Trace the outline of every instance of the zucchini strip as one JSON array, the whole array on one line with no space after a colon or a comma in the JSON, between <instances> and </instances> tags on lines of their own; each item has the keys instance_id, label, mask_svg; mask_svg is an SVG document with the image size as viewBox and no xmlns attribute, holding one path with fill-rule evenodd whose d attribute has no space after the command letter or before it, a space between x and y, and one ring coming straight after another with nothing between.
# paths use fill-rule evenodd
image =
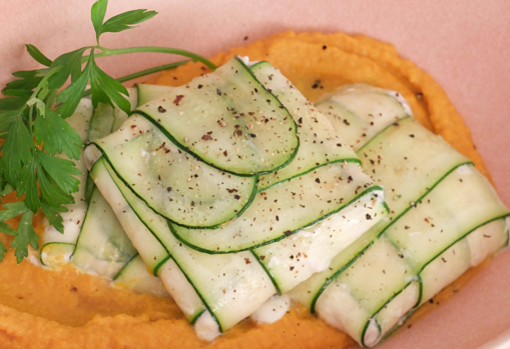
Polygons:
<instances>
[{"instance_id":1,"label":"zucchini strip","mask_svg":"<svg viewBox=\"0 0 510 349\"><path fill-rule=\"evenodd\" d=\"M71 258L72 263L80 269L86 272L93 273L112 279L137 253L111 208L107 202L96 187L93 192L74 252Z\"/></svg>"},{"instance_id":2,"label":"zucchini strip","mask_svg":"<svg viewBox=\"0 0 510 349\"><path fill-rule=\"evenodd\" d=\"M248 251L235 254L213 255L202 253L189 248L177 240L171 232L165 219L152 211L142 200L138 199L116 175L104 159L99 159L94 166L94 170L99 168L105 177L105 169L111 184L103 180L101 184L96 183L101 190L119 191L118 201L111 201L111 205L120 207L125 212L127 206L134 212L139 225L143 226L165 251L170 255L172 262L166 262L160 269L159 274L167 288L183 311L191 318L196 318L197 311L190 312L185 299L189 292L182 293L182 287L194 290L209 315L213 317L219 326L220 331L224 332L252 313L263 303L276 292L270 279L264 270L254 259L253 255ZM169 267L179 275L176 267L180 270L190 286L176 286L176 282L180 285L187 285L176 274L169 271ZM135 233L127 231L134 229L125 226L128 235ZM124 203L119 206L121 196ZM143 239L136 240L143 245ZM178 287L181 291L171 291ZM135 247L139 246L132 238ZM139 247L140 255L144 256ZM120 209L115 213L119 215Z\"/></svg>"},{"instance_id":3,"label":"zucchini strip","mask_svg":"<svg viewBox=\"0 0 510 349\"><path fill-rule=\"evenodd\" d=\"M170 295L166 290L160 278L157 277L148 273L145 263L139 254L136 254L118 273L113 279L113 285L117 287L124 287L129 289L136 293L143 293L152 295L156 297L169 297Z\"/></svg>"},{"instance_id":4,"label":"zucchini strip","mask_svg":"<svg viewBox=\"0 0 510 349\"><path fill-rule=\"evenodd\" d=\"M266 189L283 181L300 176L320 166L337 162L352 162L361 163L354 151L348 146L335 130L327 118L316 110L312 103L308 101L290 81L282 75L278 69L272 66L267 62L260 62L250 68L256 77L280 102L290 113L297 125L297 133L300 142L300 146L293 161L284 168L266 175L259 176L258 186L260 190Z\"/></svg>"},{"instance_id":5,"label":"zucchini strip","mask_svg":"<svg viewBox=\"0 0 510 349\"><path fill-rule=\"evenodd\" d=\"M382 189L374 184L357 163L335 163L319 167L301 176L281 183L266 190L257 193L251 204L239 218L215 230L199 229L192 229L171 225L172 230L178 239L194 249L208 253L226 253L237 252L270 244L284 239L307 227L311 226L322 220L337 214L351 205L363 196L373 191L379 192L379 197L383 196Z\"/></svg>"},{"instance_id":6,"label":"zucchini strip","mask_svg":"<svg viewBox=\"0 0 510 349\"><path fill-rule=\"evenodd\" d=\"M184 86L174 88L171 92L140 106L137 111L151 118L172 142L182 150L221 170L234 174L251 176L275 171L287 165L293 158L299 146L299 140L296 134L296 124L287 111L272 94L267 91L240 59L234 58L210 74L195 79Z\"/></svg>"},{"instance_id":7,"label":"zucchini strip","mask_svg":"<svg viewBox=\"0 0 510 349\"><path fill-rule=\"evenodd\" d=\"M199 227L212 228L236 217L249 205L256 192L256 177L242 177L229 174L213 168L182 151L166 138L157 127L140 115L134 114L121 127L118 131L106 137L93 142L99 149L119 177L139 198L143 200L156 212L177 224L195 228Z\"/></svg>"}]
</instances>

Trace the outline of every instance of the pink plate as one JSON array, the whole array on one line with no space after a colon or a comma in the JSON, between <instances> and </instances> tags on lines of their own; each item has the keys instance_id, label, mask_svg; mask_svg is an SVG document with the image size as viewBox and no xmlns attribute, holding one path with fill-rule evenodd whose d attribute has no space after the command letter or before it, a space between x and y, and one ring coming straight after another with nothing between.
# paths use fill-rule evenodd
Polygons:
<instances>
[{"instance_id":1,"label":"pink plate","mask_svg":"<svg viewBox=\"0 0 510 349\"><path fill-rule=\"evenodd\" d=\"M410 59L432 75L444 88L472 131L474 140L492 175L504 202L510 206L510 181L507 174L510 168L510 122L510 2L506 0L480 1L367 0L363 1L345 0L266 0L246 1L224 0L167 0L111 0L108 16L128 9L145 8L159 11L159 15L138 29L118 34L105 35L102 44L108 47L118 47L150 45L179 47L208 56L284 30L360 33L394 44L402 56ZM510 328L510 252L503 253L485 270L456 296L433 313L383 344L380 348L476 348L493 340L484 349L509 347L510 341L505 341L510 335L494 340ZM44 1L22 0L3 0L0 15L0 85L4 86L10 78L9 73L17 70L37 68L23 49L26 42L34 44L50 57L94 42L94 33L89 17L89 11L93 1L48 0ZM178 58L155 54L106 59L102 60L102 67L111 74L120 76L145 68L169 62Z\"/></svg>"}]
</instances>

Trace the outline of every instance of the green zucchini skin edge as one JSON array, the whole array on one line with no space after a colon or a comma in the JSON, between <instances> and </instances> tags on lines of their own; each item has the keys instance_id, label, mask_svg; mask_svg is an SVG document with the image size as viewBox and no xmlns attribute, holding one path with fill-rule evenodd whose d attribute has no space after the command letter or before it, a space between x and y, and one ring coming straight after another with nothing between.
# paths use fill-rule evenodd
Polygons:
<instances>
[{"instance_id":1,"label":"green zucchini skin edge","mask_svg":"<svg viewBox=\"0 0 510 349\"><path fill-rule=\"evenodd\" d=\"M94 189L96 188L95 183L93 187L91 184L91 189L92 189L89 194L88 192L87 195L90 194L90 197L88 197L87 204L87 209L84 217L83 218L82 226L80 228L80 232L77 239L75 244L75 248L73 251L73 252L70 257L70 259L71 261L73 257L75 252L76 252L76 246L78 246L79 241L82 236L83 224L86 220L89 213L89 210L91 203L90 199L92 198L92 194L94 193ZM90 175L87 175L87 186L89 182L88 178L91 178ZM94 182L92 181L91 181L92 183Z\"/></svg>"},{"instance_id":2,"label":"green zucchini skin edge","mask_svg":"<svg viewBox=\"0 0 510 349\"><path fill-rule=\"evenodd\" d=\"M90 200L92 196L93 191L95 187L95 184L92 179L88 174L87 177L85 194L85 199L88 205L90 202Z\"/></svg>"},{"instance_id":3,"label":"green zucchini skin edge","mask_svg":"<svg viewBox=\"0 0 510 349\"><path fill-rule=\"evenodd\" d=\"M426 264L422 268L419 273L429 264L433 261L443 252L451 247L458 242L465 238L469 235L474 231L483 226L497 220L504 219L510 217L510 213L496 217L495 217L475 227L465 234L460 237L432 259ZM418 305L422 302L423 288L421 274L417 274L418 280L413 280L419 282L419 294L418 299L416 305L405 314L402 319L403 322L407 321L412 314L419 308ZM398 323L384 335L378 343L378 345L382 343L386 339L402 325ZM371 316L374 316L387 304L393 299L396 295L390 299L379 309ZM402 289L397 295L405 289L409 285L412 281ZM504 248L508 247L508 240L509 238L507 233L507 243ZM363 334L364 335L368 325L366 325L364 329Z\"/></svg>"},{"instance_id":4,"label":"green zucchini skin edge","mask_svg":"<svg viewBox=\"0 0 510 349\"><path fill-rule=\"evenodd\" d=\"M403 325L399 324L401 322L397 322L397 324L396 324L389 330L384 335L379 341L377 345L379 345L382 343L392 335L396 330L402 326ZM413 308L401 318L402 322L405 323L414 313L418 308Z\"/></svg>"},{"instance_id":5,"label":"green zucchini skin edge","mask_svg":"<svg viewBox=\"0 0 510 349\"><path fill-rule=\"evenodd\" d=\"M191 326L195 326L194 325L196 322L200 317L206 310L204 309L200 311L195 315L193 316L189 322Z\"/></svg>"},{"instance_id":6,"label":"green zucchini skin edge","mask_svg":"<svg viewBox=\"0 0 510 349\"><path fill-rule=\"evenodd\" d=\"M161 245L166 251L168 255L155 267L153 271L153 275L157 277L157 273L163 264L171 258L184 275L186 279L190 284L193 288L204 305L204 306L211 315L215 321L217 323L221 333L225 332L224 331L220 323L213 312L211 310L208 304L204 300L203 296L199 293L195 286L188 277L188 276L183 270L177 260L174 259L170 253L165 245L161 241L158 237L139 215L137 211L133 208L123 195L121 190L119 190L121 194L136 215L140 221L152 234Z\"/></svg>"},{"instance_id":7,"label":"green zucchini skin edge","mask_svg":"<svg viewBox=\"0 0 510 349\"><path fill-rule=\"evenodd\" d=\"M212 230L220 228L222 225L232 220L234 220L240 217L249 207L255 198L255 197L258 192L257 182L258 180L258 176L254 176L255 178L254 183L251 194L248 200L241 210L240 210L231 218L226 221L226 222L207 227L203 228L205 227L188 226L168 220L173 224L193 230L205 229Z\"/></svg>"},{"instance_id":8,"label":"green zucchini skin edge","mask_svg":"<svg viewBox=\"0 0 510 349\"><path fill-rule=\"evenodd\" d=\"M421 277L421 273L425 267L437 258L442 253L447 250L455 244L465 238L479 228L494 221L510 217L510 213L509 213L492 218L471 229L447 246L435 256L418 271L415 279L406 284L405 286L390 298L375 311L373 313L369 318L369 320L376 316L379 312L382 309L411 284L414 282L418 282L419 286L419 292L417 301L414 307L409 312L413 312L417 309L422 300L423 292L423 286ZM376 239L371 242L354 258L329 278L323 285L312 302L310 310L312 314L315 313L315 306L320 296L333 280L335 279L353 264L358 258L362 256L367 249L379 238L390 225L388 225L377 237ZM367 321L361 335L362 345L367 348L364 342L365 334L371 322ZM388 333L383 337L385 338L390 334ZM401 326L400 325L396 325L395 329ZM394 245L392 241L389 238L388 240ZM378 326L377 320L375 320Z\"/></svg>"},{"instance_id":9,"label":"green zucchini skin edge","mask_svg":"<svg viewBox=\"0 0 510 349\"><path fill-rule=\"evenodd\" d=\"M400 290L396 293L385 303L379 308L369 317L369 321L367 321L364 327L360 338L361 338L362 343L361 343L363 347L367 347L364 342L366 331L367 331L370 324L370 320L373 318L379 330L379 332L381 332L381 328L379 323L375 317L381 309L382 309L390 302L401 293L409 286L414 282L419 282L421 287L421 279L420 277L419 280L412 280L408 283ZM421 296L421 289L422 289L420 286L420 294Z\"/></svg>"},{"instance_id":10,"label":"green zucchini skin edge","mask_svg":"<svg viewBox=\"0 0 510 349\"><path fill-rule=\"evenodd\" d=\"M312 314L315 313L315 309L316 303L322 294L332 281L336 278L341 274L361 256L384 232L396 222L411 209L414 207L410 204L406 209L401 212L398 216L394 217L392 221L383 229L381 231L374 240L365 247L359 254L343 267L336 272L327 280L316 294L310 306L310 311ZM456 165L448 171L433 185L420 197L414 201L417 205L441 182L451 173L461 166L466 165L473 165L473 162L467 162ZM387 205L385 206L389 209ZM390 242L392 240L388 239ZM468 235L469 233L465 234ZM421 293L421 286L420 291Z\"/></svg>"},{"instance_id":11,"label":"green zucchini skin edge","mask_svg":"<svg viewBox=\"0 0 510 349\"><path fill-rule=\"evenodd\" d=\"M125 264L113 278L112 281L115 281L124 271L133 261L138 255L139 254L136 254Z\"/></svg>"},{"instance_id":12,"label":"green zucchini skin edge","mask_svg":"<svg viewBox=\"0 0 510 349\"><path fill-rule=\"evenodd\" d=\"M366 331L367 331L370 324L370 320L374 319L376 325L379 332L379 337L381 333L381 327L378 321L371 316L365 325L365 327L364 327L360 338L361 338L362 343L361 344L364 348L368 348L367 347L364 342ZM405 289L405 287L397 294L397 295ZM395 294L392 298L396 296Z\"/></svg>"},{"instance_id":13,"label":"green zucchini skin edge","mask_svg":"<svg viewBox=\"0 0 510 349\"><path fill-rule=\"evenodd\" d=\"M189 247L197 251L202 252L208 254L226 254L240 252L264 246L273 243L280 241L288 237L293 235L303 229L313 225L339 212L343 209L347 207L360 198L373 191L379 190L383 191L383 188L380 186L372 186L359 194L350 201L336 210L329 213L307 224L302 226L298 229L293 231L286 235L284 234L271 240L263 242L259 244L236 250L222 251L215 251L207 250L189 243L178 235L173 227L171 222L168 222L170 229L174 235L177 240Z\"/></svg>"},{"instance_id":14,"label":"green zucchini skin edge","mask_svg":"<svg viewBox=\"0 0 510 349\"><path fill-rule=\"evenodd\" d=\"M473 232L479 228L494 221L510 217L510 213L508 213L503 215L494 217L476 226L464 234L447 246L441 251L427 262L417 273L417 280L412 280L407 284L400 290L390 298L379 308L371 315L370 320L382 309L411 284L414 282L418 282L419 286L419 292L417 301L415 305L411 310L413 312L420 307L417 306L421 303L423 294L423 285L421 277L421 273L425 268L428 265L433 261L440 255L458 242L465 238ZM366 347L364 340L365 334L370 322L367 322L363 330L361 338L363 347ZM389 238L388 240L393 244L393 243Z\"/></svg>"},{"instance_id":15,"label":"green zucchini skin edge","mask_svg":"<svg viewBox=\"0 0 510 349\"><path fill-rule=\"evenodd\" d=\"M224 333L225 330L223 329L221 324L214 313L211 309L209 305L205 300L201 293L198 291L193 282L189 279L188 275L184 272L179 263L176 259L172 258L172 259L185 277L186 279L193 288L205 307L217 324L219 329L220 333ZM193 320L193 324L194 323L198 320L199 316L198 314ZM201 314L206 311L205 310L200 313L201 316ZM162 246L166 249L167 249L165 245Z\"/></svg>"},{"instance_id":16,"label":"green zucchini skin edge","mask_svg":"<svg viewBox=\"0 0 510 349\"><path fill-rule=\"evenodd\" d=\"M366 147L371 143L376 140L379 136L383 134L390 128L396 126L398 126L400 122L410 119L414 119L412 116L408 115L392 123L384 128L378 133L374 136L366 143L360 148L356 151L356 154L361 154Z\"/></svg>"},{"instance_id":17,"label":"green zucchini skin edge","mask_svg":"<svg viewBox=\"0 0 510 349\"><path fill-rule=\"evenodd\" d=\"M107 155L98 143L93 142L89 144L96 146L101 152L103 158L104 158L120 180L130 189L133 194L146 203L148 207L152 209L155 213L165 218L165 219L173 224L190 229L211 229L211 230L220 228L223 224L231 220L238 218L251 204L255 197L257 193L257 179L254 175L250 177L255 177L253 187L250 196L247 201L245 205L232 217L222 223L211 226L201 227L193 226L189 226L178 223L167 217L158 212L151 206L136 192L132 188L117 171L112 163L109 159Z\"/></svg>"},{"instance_id":18,"label":"green zucchini skin edge","mask_svg":"<svg viewBox=\"0 0 510 349\"><path fill-rule=\"evenodd\" d=\"M255 259L260 265L264 270L271 281L277 292L276 294L278 295L282 295L281 289L279 288L278 283L275 279L274 277L264 263L263 264L259 257L256 253L255 254L251 248L250 250L251 254L253 255Z\"/></svg>"},{"instance_id":19,"label":"green zucchini skin edge","mask_svg":"<svg viewBox=\"0 0 510 349\"><path fill-rule=\"evenodd\" d=\"M76 244L71 243L57 242L50 242L45 244L41 247L41 251L45 246L55 244L64 245L68 245L76 247ZM43 262L41 254L40 253L39 259L42 265L44 266L48 266ZM74 248L73 250L73 255L74 253ZM72 255L72 253L70 257L71 259Z\"/></svg>"},{"instance_id":20,"label":"green zucchini skin edge","mask_svg":"<svg viewBox=\"0 0 510 349\"><path fill-rule=\"evenodd\" d=\"M451 247L456 243L465 238L477 229L485 225L497 220L504 219L508 217L510 217L510 213L506 213L506 214L494 217L484 222L473 228L461 236L456 240L446 247L441 252L436 255L427 263L423 266L419 272L421 273L426 266L427 266L438 257L441 253L445 251ZM421 303L422 290L420 286L420 297L418 300L417 304Z\"/></svg>"},{"instance_id":21,"label":"green zucchini skin edge","mask_svg":"<svg viewBox=\"0 0 510 349\"><path fill-rule=\"evenodd\" d=\"M161 262L156 265L153 272L153 275L157 277L158 275L159 270L170 258L171 260L171 256L169 253L169 255L161 260ZM162 243L162 245L165 249L166 250L165 246ZM148 230L152 232L150 229ZM155 235L154 233L153 235Z\"/></svg>"},{"instance_id":22,"label":"green zucchini skin edge","mask_svg":"<svg viewBox=\"0 0 510 349\"><path fill-rule=\"evenodd\" d=\"M273 183L267 187L257 190L257 194L271 188L275 186L291 180L296 178L307 174L319 168L330 164L341 163L341 162L348 163L356 163L360 165L361 167L361 162L362 161L357 158L347 158L343 159L339 159L321 164L317 166L311 168L303 172L298 173L290 177L277 182Z\"/></svg>"},{"instance_id":23,"label":"green zucchini skin edge","mask_svg":"<svg viewBox=\"0 0 510 349\"><path fill-rule=\"evenodd\" d=\"M163 258L161 262L155 266L154 270L152 270L152 274L157 277L157 272L162 265L170 258L168 251L164 245L160 240L152 231L141 218L138 214L129 203L125 197L122 193L122 192L119 188L119 191L122 196L126 202L131 208L142 224L152 233L155 238L163 247L166 251L168 255L167 257ZM89 172L93 172L94 166L100 162L101 158L92 166L92 167ZM106 161L106 157L104 160Z\"/></svg>"},{"instance_id":24,"label":"green zucchini skin edge","mask_svg":"<svg viewBox=\"0 0 510 349\"><path fill-rule=\"evenodd\" d=\"M303 172L300 172L290 177L277 182L275 182L270 185L259 190L261 192L274 186L292 179L306 174L315 170L316 169L326 165L340 162L344 162L357 163L361 166L361 160L358 158L344 158L326 162L317 166L315 166ZM274 67L267 61L261 61L254 64L248 68L251 75L258 81L258 80L253 72L253 70L261 66L269 65L270 67ZM280 105L284 107L291 116L287 108L282 104L276 95L273 95L276 100L280 103ZM299 149L297 147L293 158L296 156ZM281 166L280 168L270 172L275 172L282 168ZM300 140L298 136L298 143ZM243 64L245 63L241 61ZM294 123L296 124L294 119Z\"/></svg>"},{"instance_id":25,"label":"green zucchini skin edge","mask_svg":"<svg viewBox=\"0 0 510 349\"><path fill-rule=\"evenodd\" d=\"M293 126L295 136L297 141L295 149L289 158L281 165L271 170L248 174L242 174L221 168L201 158L186 147L181 144L166 130L148 115L145 112L135 109L131 115L135 114L135 113L142 116L154 124L175 146L197 159L220 171L242 177L251 177L271 173L279 170L285 167L292 162L297 154L300 145L300 141L297 135L297 125L288 110L278 99L278 98L268 91L259 81L242 60L237 57L235 59L245 68L247 73L257 82L261 89L262 89L271 95L277 103L276 107L285 111Z\"/></svg>"},{"instance_id":26,"label":"green zucchini skin edge","mask_svg":"<svg viewBox=\"0 0 510 349\"><path fill-rule=\"evenodd\" d=\"M270 171L263 171L258 173L246 174L239 174L232 171L221 168L211 163L206 161L195 154L178 142L177 142L175 138L156 121L154 120L148 115L144 111L135 110L132 114L136 114L142 116L149 121L159 129L164 135L167 138L177 147L191 156L222 172L229 173L236 176L241 177L252 177L260 175L267 174L277 171L285 167L292 162L297 154L300 144L299 137L296 136L297 140L297 143L293 153L289 159L284 163L276 168L275 168ZM297 128L295 121L293 121L294 127Z\"/></svg>"}]
</instances>

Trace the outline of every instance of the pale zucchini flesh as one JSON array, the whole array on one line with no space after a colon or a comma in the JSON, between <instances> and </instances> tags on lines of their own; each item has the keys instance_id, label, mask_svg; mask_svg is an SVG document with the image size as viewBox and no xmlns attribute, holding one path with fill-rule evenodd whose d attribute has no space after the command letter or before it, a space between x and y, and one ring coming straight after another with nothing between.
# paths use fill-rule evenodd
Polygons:
<instances>
[{"instance_id":1,"label":"pale zucchini flesh","mask_svg":"<svg viewBox=\"0 0 510 349\"><path fill-rule=\"evenodd\" d=\"M508 215L508 210L499 199L486 178L482 175L471 165L464 165L454 171L442 181L410 211L387 229L384 234L396 245L406 261L414 270L418 272L447 248L473 231L473 229L493 220L501 218Z\"/></svg>"},{"instance_id":2,"label":"pale zucchini flesh","mask_svg":"<svg viewBox=\"0 0 510 349\"><path fill-rule=\"evenodd\" d=\"M87 213L80 232L72 258L73 265L86 272L93 273L112 279L137 253L107 201L103 197L97 187L92 194Z\"/></svg>"},{"instance_id":3,"label":"pale zucchini flesh","mask_svg":"<svg viewBox=\"0 0 510 349\"><path fill-rule=\"evenodd\" d=\"M385 128L395 122L412 115L411 109L405 100L396 92L383 89L364 84L354 84L339 88L338 91L326 95L316 102L317 109L325 115L350 146L357 151Z\"/></svg>"},{"instance_id":4,"label":"pale zucchini flesh","mask_svg":"<svg viewBox=\"0 0 510 349\"><path fill-rule=\"evenodd\" d=\"M42 246L40 252L40 261L42 265L50 267L57 267L65 264L69 262L73 253L75 248L75 244L71 243L55 242L50 242Z\"/></svg>"},{"instance_id":5,"label":"pale zucchini flesh","mask_svg":"<svg viewBox=\"0 0 510 349\"><path fill-rule=\"evenodd\" d=\"M339 135L326 117L317 111L314 105L305 98L297 88L274 67L267 62L261 62L251 67L253 74L271 93L275 95L282 104L288 111L298 126L297 133L300 143L296 156L290 164L280 170L259 177L258 188L261 190L293 177L303 174L317 167L336 162L352 162L361 163L354 152Z\"/></svg>"},{"instance_id":6,"label":"pale zucchini flesh","mask_svg":"<svg viewBox=\"0 0 510 349\"><path fill-rule=\"evenodd\" d=\"M193 154L205 162L230 173L245 175L253 175L274 171L291 161L299 146L295 122L278 100L261 85L240 59L234 58L213 73L197 78L184 86L177 87L170 93L141 106L136 110L150 118L162 129L166 136L182 149Z\"/></svg>"},{"instance_id":7,"label":"pale zucchini flesh","mask_svg":"<svg viewBox=\"0 0 510 349\"><path fill-rule=\"evenodd\" d=\"M92 117L90 121L88 136L88 141L91 142L104 137L118 130L122 124L129 116L117 106L103 103L98 103L98 106L94 110ZM138 91L134 88L129 88L128 91L129 95L128 99L131 105L131 111L137 106L138 96Z\"/></svg>"},{"instance_id":8,"label":"pale zucchini flesh","mask_svg":"<svg viewBox=\"0 0 510 349\"><path fill-rule=\"evenodd\" d=\"M144 83L140 84L136 84L135 86L137 90L138 99L137 103L137 107L139 107L166 94L172 93L175 88L171 86L157 85L147 84Z\"/></svg>"},{"instance_id":9,"label":"pale zucchini flesh","mask_svg":"<svg viewBox=\"0 0 510 349\"><path fill-rule=\"evenodd\" d=\"M131 290L136 293L147 294L157 297L170 297L163 284L161 279L149 273L143 259L137 254L125 265L113 279L113 285L117 287L126 288Z\"/></svg>"},{"instance_id":10,"label":"pale zucchini flesh","mask_svg":"<svg viewBox=\"0 0 510 349\"><path fill-rule=\"evenodd\" d=\"M236 220L213 230L203 229L188 229L180 226L172 225L175 235L183 242L196 249L210 253L226 253L244 250L261 246L281 240L308 226L337 213L371 191L380 191L379 187L373 185L371 180L356 163L334 163L326 166L319 167L303 175L284 182L257 193L253 201L243 214Z\"/></svg>"},{"instance_id":11,"label":"pale zucchini flesh","mask_svg":"<svg viewBox=\"0 0 510 349\"><path fill-rule=\"evenodd\" d=\"M309 227L303 229L288 238L254 249L254 253L271 276L281 294L286 293L302 282L311 277L314 273L321 272L328 269L334 257L354 243L362 234L387 215L383 190L370 192L339 212Z\"/></svg>"},{"instance_id":12,"label":"pale zucchini flesh","mask_svg":"<svg viewBox=\"0 0 510 349\"><path fill-rule=\"evenodd\" d=\"M107 170L125 201L120 207L127 205L135 212L140 223L149 228L151 233L162 245L169 254L173 262L163 266L160 274L169 292L173 293L172 289L184 287L194 289L198 297L203 303L208 312L217 322L221 331L225 331L251 314L272 295L276 292L271 280L264 270L249 251L237 253L214 255L204 253L194 250L183 244L174 237L165 219L155 213L126 186L106 163L99 160L94 167L101 162ZM174 264L180 269L191 287L176 285L172 279L166 275L168 267ZM176 301L180 301L184 309L189 309L189 305L182 295L173 297ZM186 312L191 317L192 313L188 310Z\"/></svg>"},{"instance_id":13,"label":"pale zucchini flesh","mask_svg":"<svg viewBox=\"0 0 510 349\"><path fill-rule=\"evenodd\" d=\"M94 142L118 175L130 188L139 197L158 213L177 224L194 227L212 227L234 218L249 204L256 190L256 178L236 176L216 169L200 161L177 147L162 134L160 130L142 116L135 114L125 122L117 132Z\"/></svg>"},{"instance_id":14,"label":"pale zucchini flesh","mask_svg":"<svg viewBox=\"0 0 510 349\"><path fill-rule=\"evenodd\" d=\"M192 324L197 320L200 315L206 311L206 307L197 293L185 275L176 263L171 258L159 269L158 273L159 277L168 293L170 294L190 323Z\"/></svg>"},{"instance_id":15,"label":"pale zucchini flesh","mask_svg":"<svg viewBox=\"0 0 510 349\"><path fill-rule=\"evenodd\" d=\"M158 240L152 234L148 228L141 222L136 214L126 201L118 189L115 183L112 179L106 167L107 165L106 161L101 158L94 165L90 172L90 174L99 190L109 204L133 245L144 261L148 269L152 274L157 275L157 271L169 257L168 253Z\"/></svg>"}]
</instances>

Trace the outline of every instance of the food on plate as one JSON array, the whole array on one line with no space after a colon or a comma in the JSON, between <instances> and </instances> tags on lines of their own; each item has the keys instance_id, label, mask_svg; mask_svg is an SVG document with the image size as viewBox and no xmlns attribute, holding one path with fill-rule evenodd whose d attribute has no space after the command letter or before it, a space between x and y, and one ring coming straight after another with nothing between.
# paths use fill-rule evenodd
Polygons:
<instances>
[{"instance_id":1,"label":"food on plate","mask_svg":"<svg viewBox=\"0 0 510 349\"><path fill-rule=\"evenodd\" d=\"M486 178L477 171L470 160L454 150L440 137L429 132L407 113L394 113L394 105L400 95L366 85L347 85L316 102L317 108L333 122L339 133L347 135L348 142L362 159L364 170L371 175L375 182L383 186L389 198L390 216L369 231L357 243L337 256L327 271L316 274L292 290L291 297L298 300L329 323L347 332L361 345L371 347L375 345L400 324L418 307L423 304L467 270L508 245L510 214Z\"/></svg>"},{"instance_id":2,"label":"food on plate","mask_svg":"<svg viewBox=\"0 0 510 349\"><path fill-rule=\"evenodd\" d=\"M381 170L363 158L376 154L383 134L362 132L364 113L328 114L329 107L343 109L345 104L330 104L322 114L318 111L327 105L328 98L315 107L308 102L345 84L362 82L399 92L409 103L409 107L394 95L364 85L351 88L363 99L363 93L380 94L391 111L390 118L377 125L379 131L392 133L410 126L415 137L402 138L399 142L429 138L432 145L438 142L407 115L411 113L426 127L440 134L485 173L480 159L474 151L466 128L439 86L432 79L409 62L398 57L393 47L362 37L287 32L217 56L211 61L222 68L200 78L207 68L201 63L191 63L162 74L154 83L177 86L173 88L142 85L129 90L130 100L123 103L111 90L108 97L119 107L106 105L93 85L92 99L71 100L65 92L60 111L77 130L81 130L82 142L92 141L84 153L72 147L67 155L83 169L87 158L91 181L83 174L68 212L62 212L61 226L53 218L54 211L41 200L41 207L54 228L42 226L41 214L34 217L35 230L44 240L40 254L30 250L29 261L15 264L24 251L9 251L0 266L4 280L0 293L0 340L13 346L65 348L83 345L121 347L126 344L149 348L163 345L185 347L213 346L227 348L241 345L274 348L298 345L311 348L347 345L351 340L296 304L289 309L289 298L272 295L286 292L305 280L302 288L321 280L322 273L306 281L314 272L328 272L331 259L340 268L359 255L349 268L363 270L362 260L389 254L387 291L369 299L360 291L349 297L334 290L359 285L357 277L343 273L319 296L316 309L320 316L366 345L375 344L408 309L376 312L395 292L407 296L407 302L387 303L411 307L420 302L417 291L423 285L422 301L431 296L471 265L475 264L507 243L503 238L508 229L503 220L495 220L465 238L465 227L455 225L455 249L449 248L453 239L427 247L419 258L411 253L399 255L393 240L400 242L397 229L403 221L426 205L418 204L382 234L387 221L407 206L391 207L430 187L407 183L406 193L386 194L391 212L386 212L380 183L388 185ZM196 124L189 129L171 126L170 122L186 123L185 114L204 103L189 105L190 93L203 93L208 86L206 104L214 99L229 119L217 119L209 125ZM488 188L487 182L469 165L469 161L440 142L445 156L443 169L459 166L450 174L460 181L446 191L476 180L475 187ZM265 93L261 106L232 106L224 92L238 93L228 73L243 71L243 84L258 84L253 94ZM265 134L249 123L239 124L262 109L273 106L260 114L277 113L274 120L266 117L252 120L251 124L276 122L283 129ZM12 203L2 213L3 221L22 213L21 228L31 222L33 216ZM172 169L181 166L175 180L181 187L165 182L163 164ZM334 182L343 184L336 201L320 190ZM183 192L202 186L210 207ZM274 140L281 140L285 148L268 165L261 154L277 151ZM229 139L254 145L247 151L223 142L217 134L229 135ZM60 153L58 146L39 133L36 138L51 154ZM228 186L219 191L202 176L229 179ZM250 212L254 206L269 212L291 208L288 217ZM435 225L436 213L425 213L430 220L413 220L424 226L416 234ZM360 132L347 132L341 139L334 129L337 121ZM342 305L365 306L345 321ZM488 213L482 212L465 223L474 229L477 218L481 223L491 220ZM200 340L186 322L193 323L200 337L211 340L221 331L230 330L209 344ZM101 26L97 14L104 1L97 2L92 11L96 32ZM494 198L496 218L503 218L508 211ZM30 102L53 121L54 115L35 100ZM394 264L414 276L409 279L390 269ZM292 202L294 195L307 198L296 205L284 206L280 201ZM268 227L264 236L253 238L258 224ZM160 203L173 200L187 203L174 209ZM249 66L235 55L247 56L260 63ZM452 271L444 274L443 259L434 258L439 250ZM360 170L359 161L370 175L378 174L375 184ZM348 231L349 217L364 223ZM106 277L102 278L79 272L69 264ZM345 89L329 99L337 102L350 91ZM208 280L214 271L228 280ZM130 155L134 166L116 160ZM138 109L144 114L127 118L131 109ZM476 257L468 246L482 244ZM9 245L13 239L1 234L2 244ZM323 239L313 239L320 232L332 232ZM234 325L253 312L253 320ZM278 308L277 321L266 313ZM303 300L297 288L292 291L293 298ZM257 224L237 222L247 216ZM37 257L52 270L38 267ZM71 101L79 108L70 117ZM121 288L109 287L112 277ZM377 282L379 270L369 270ZM369 292L372 286L369 282L360 284ZM410 238L404 248L414 251ZM39 62L49 64L32 49ZM460 127L462 132L451 132L451 126ZM208 216L207 207L219 210ZM27 231L32 246L35 238ZM41 155L43 170L47 158ZM420 270L422 282L415 282ZM171 111L177 120L168 120ZM430 282L439 274L440 282ZM212 232L223 234L219 240ZM396 166L388 159L387 167ZM346 145L353 145L357 155ZM348 303L334 302L340 298Z\"/></svg>"},{"instance_id":3,"label":"food on plate","mask_svg":"<svg viewBox=\"0 0 510 349\"><path fill-rule=\"evenodd\" d=\"M112 134L91 143L84 152L96 186L113 209L124 230L154 275L159 275L171 295L196 329L199 337L211 340L255 312L272 296L284 294L314 273L325 270L333 257L348 246L387 214L382 188L372 185L371 179L361 171L359 160L328 123L286 78L268 63L259 63L248 67L240 58L233 58L214 72L193 80L182 87L161 89L148 98L150 86L138 85L138 94L150 100L138 106L130 117ZM247 173L255 172L243 162L266 164L265 158L281 157L279 152L288 153L283 145L289 142L286 132L293 131L300 142L292 140L292 160L284 167L274 164L275 170L265 175L237 176L221 168L209 167L173 145L170 136L163 131L168 120L195 114L194 136L181 129L181 139L209 141L203 156L213 159L220 157L236 159L229 162L230 171L245 167ZM230 208L233 199L241 202L243 191L234 181L248 182L247 209L235 207L236 217L213 228L182 225L192 221L199 223L205 221L196 217L212 215L215 206ZM162 215L158 208L170 209L175 201L179 214L186 214L189 218L178 222ZM164 197L161 205L149 205L161 193ZM259 143L251 140L261 138L266 148L258 152ZM179 108L173 111L168 101ZM204 101L197 105L193 98ZM151 109L154 116L146 117Z\"/></svg>"}]
</instances>

